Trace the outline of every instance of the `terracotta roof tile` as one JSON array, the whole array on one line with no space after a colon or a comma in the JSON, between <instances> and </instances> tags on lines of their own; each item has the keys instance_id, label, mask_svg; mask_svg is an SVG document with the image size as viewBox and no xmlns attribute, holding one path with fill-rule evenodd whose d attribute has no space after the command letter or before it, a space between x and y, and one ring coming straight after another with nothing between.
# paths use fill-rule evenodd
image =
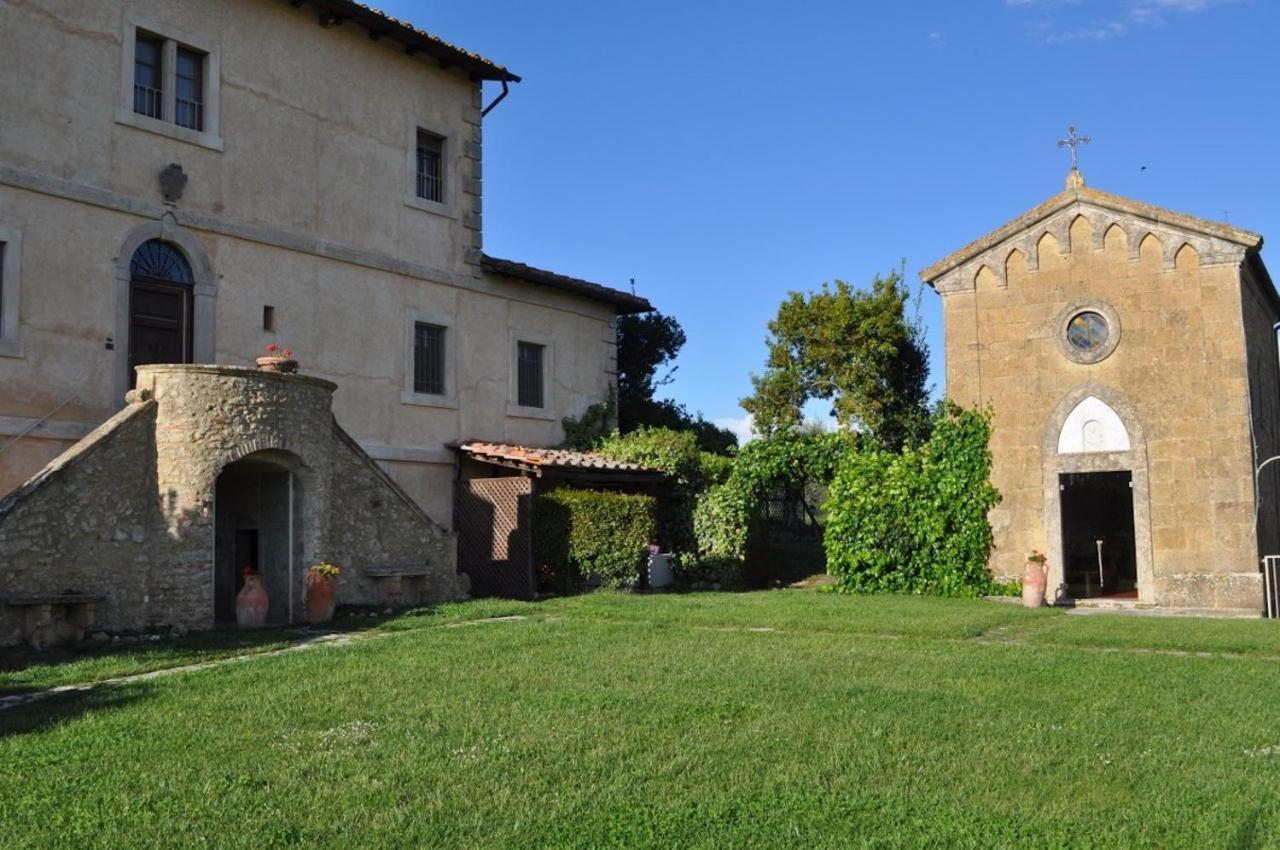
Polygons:
<instances>
[{"instance_id":1,"label":"terracotta roof tile","mask_svg":"<svg viewBox=\"0 0 1280 850\"><path fill-rule=\"evenodd\" d=\"M333 16L339 22L350 20L368 29L372 37L386 37L405 44L407 49L428 54L462 68L481 79L515 82L519 82L521 78L504 67L480 55L455 45L406 21L394 17L376 8L354 0L311 0L312 4L323 12Z\"/></svg>"},{"instance_id":2,"label":"terracotta roof tile","mask_svg":"<svg viewBox=\"0 0 1280 850\"><path fill-rule=\"evenodd\" d=\"M550 448L536 448L512 444L470 440L456 445L459 451L478 461L522 466L538 471L547 469L593 471L623 472L662 475L660 470L638 464L613 460L597 453Z\"/></svg>"},{"instance_id":3,"label":"terracotta roof tile","mask_svg":"<svg viewBox=\"0 0 1280 850\"><path fill-rule=\"evenodd\" d=\"M624 291L529 266L524 264L483 254L481 260L481 267L487 272L549 287L600 300L614 305L620 314L631 314L651 311L653 307L647 299Z\"/></svg>"}]
</instances>

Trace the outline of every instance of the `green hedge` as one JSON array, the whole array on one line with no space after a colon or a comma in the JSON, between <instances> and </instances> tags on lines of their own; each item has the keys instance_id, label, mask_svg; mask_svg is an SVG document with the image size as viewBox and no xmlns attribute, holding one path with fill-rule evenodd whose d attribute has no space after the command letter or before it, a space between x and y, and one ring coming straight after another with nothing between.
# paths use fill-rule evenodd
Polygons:
<instances>
[{"instance_id":1,"label":"green hedge","mask_svg":"<svg viewBox=\"0 0 1280 850\"><path fill-rule=\"evenodd\" d=\"M643 426L626 434L615 432L603 441L599 448L600 453L615 460L640 464L667 472L668 478L659 489L657 511L659 539L664 551L675 553L683 559L696 551L693 524L693 512L697 494L707 486L707 476L727 475L726 462L699 450L694 432Z\"/></svg>"},{"instance_id":2,"label":"green hedge","mask_svg":"<svg viewBox=\"0 0 1280 850\"><path fill-rule=\"evenodd\" d=\"M656 536L655 499L646 495L561 488L538 496L534 501L533 523L535 563L541 579L563 590L594 574L609 586L629 586L636 582L645 563L649 544Z\"/></svg>"}]
</instances>

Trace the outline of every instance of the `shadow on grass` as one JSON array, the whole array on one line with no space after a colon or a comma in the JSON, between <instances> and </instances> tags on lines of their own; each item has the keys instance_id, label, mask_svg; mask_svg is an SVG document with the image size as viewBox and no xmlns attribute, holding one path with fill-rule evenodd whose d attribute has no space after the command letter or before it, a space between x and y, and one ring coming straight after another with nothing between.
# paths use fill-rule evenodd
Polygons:
<instances>
[{"instance_id":1,"label":"shadow on grass","mask_svg":"<svg viewBox=\"0 0 1280 850\"><path fill-rule=\"evenodd\" d=\"M102 686L87 690L68 691L54 694L0 713L0 739L48 731L88 713L113 710L137 703L150 695L152 687L145 683L137 683L126 687Z\"/></svg>"},{"instance_id":2,"label":"shadow on grass","mask_svg":"<svg viewBox=\"0 0 1280 850\"><path fill-rule=\"evenodd\" d=\"M38 651L25 646L0 650L0 697L35 692L59 685L98 681L247 654L255 654L284 648L306 639L328 634L358 633L379 627L391 618L369 610L344 610L331 622L318 627L291 625L252 630L220 629L192 633L182 637L160 636L129 636L119 642L101 644L85 641L74 646ZM418 609L428 613L435 609Z\"/></svg>"},{"instance_id":3,"label":"shadow on grass","mask_svg":"<svg viewBox=\"0 0 1280 850\"><path fill-rule=\"evenodd\" d=\"M1229 845L1232 850L1250 850L1263 846L1258 833L1258 822L1262 812L1262 807L1253 810L1249 816L1242 822Z\"/></svg>"}]
</instances>

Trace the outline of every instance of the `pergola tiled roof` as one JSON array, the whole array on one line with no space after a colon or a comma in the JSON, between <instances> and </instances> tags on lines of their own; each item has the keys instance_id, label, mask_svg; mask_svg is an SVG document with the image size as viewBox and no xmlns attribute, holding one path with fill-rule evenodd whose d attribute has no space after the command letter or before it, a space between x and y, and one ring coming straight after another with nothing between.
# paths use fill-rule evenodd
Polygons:
<instances>
[{"instance_id":1,"label":"pergola tiled roof","mask_svg":"<svg viewBox=\"0 0 1280 850\"><path fill-rule=\"evenodd\" d=\"M638 464L614 460L597 453L550 448L536 448L507 443L468 440L454 446L458 451L476 461L523 470L539 477L546 471L623 473L656 478L665 474L660 470Z\"/></svg>"},{"instance_id":2,"label":"pergola tiled roof","mask_svg":"<svg viewBox=\"0 0 1280 850\"><path fill-rule=\"evenodd\" d=\"M349 21L365 28L373 40L385 37L404 45L406 52L410 54L422 53L437 59L442 67L455 66L467 71L476 79L512 82L519 82L521 78L504 67L480 55L452 44L408 22L395 18L380 10L354 0L290 0L291 5L299 7L308 2L318 10L320 25L328 27L337 26Z\"/></svg>"},{"instance_id":3,"label":"pergola tiled roof","mask_svg":"<svg viewBox=\"0 0 1280 850\"><path fill-rule=\"evenodd\" d=\"M501 259L484 254L481 259L481 267L489 273L541 285L613 304L619 314L631 314L647 312L653 309L651 303L645 298L606 286L540 269L510 260Z\"/></svg>"}]
</instances>

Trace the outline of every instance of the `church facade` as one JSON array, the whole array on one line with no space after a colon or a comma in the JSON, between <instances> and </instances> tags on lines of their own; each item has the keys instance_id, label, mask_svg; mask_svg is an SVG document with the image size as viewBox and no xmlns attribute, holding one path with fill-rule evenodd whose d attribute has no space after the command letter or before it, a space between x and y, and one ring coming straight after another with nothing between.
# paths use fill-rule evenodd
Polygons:
<instances>
[{"instance_id":1,"label":"church facade","mask_svg":"<svg viewBox=\"0 0 1280 850\"><path fill-rule=\"evenodd\" d=\"M947 396L959 403L992 409L993 481L1004 499L990 514L996 544L989 566L997 576L1020 579L1027 554L1034 549L1047 553L1050 600L1259 613L1265 607L1261 557L1280 552L1280 464L1254 471L1280 452L1280 353L1276 349L1280 301L1260 256L1262 237L1222 222L1203 220L1089 188L1078 170L1072 169L1064 191L920 273L943 298Z\"/></svg>"}]
</instances>

